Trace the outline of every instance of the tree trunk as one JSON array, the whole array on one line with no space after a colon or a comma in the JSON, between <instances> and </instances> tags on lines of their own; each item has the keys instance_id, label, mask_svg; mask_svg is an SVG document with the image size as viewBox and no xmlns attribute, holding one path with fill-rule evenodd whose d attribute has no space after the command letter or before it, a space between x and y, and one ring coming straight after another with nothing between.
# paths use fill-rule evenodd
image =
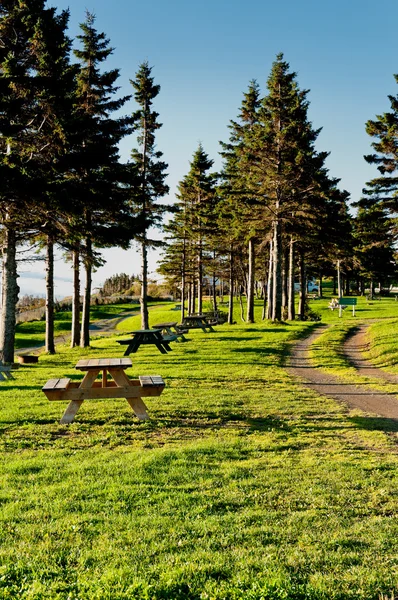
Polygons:
<instances>
[{"instance_id":1,"label":"tree trunk","mask_svg":"<svg viewBox=\"0 0 398 600\"><path fill-rule=\"evenodd\" d=\"M17 272L16 253L16 235L13 229L6 226L3 231L4 237L4 244L2 250L3 265L2 276L2 304L0 328L0 360L6 364L12 364L14 360L15 330L16 324L16 305L18 301L19 287L17 281L18 276Z\"/></svg>"},{"instance_id":2,"label":"tree trunk","mask_svg":"<svg viewBox=\"0 0 398 600\"><path fill-rule=\"evenodd\" d=\"M86 280L83 301L82 320L80 342L80 347L90 347L90 335L89 331L90 319L91 292L92 286L92 264L93 260L92 253L92 245L91 238L87 236L86 243L86 256L84 260Z\"/></svg>"},{"instance_id":3,"label":"tree trunk","mask_svg":"<svg viewBox=\"0 0 398 600\"><path fill-rule=\"evenodd\" d=\"M142 259L141 278L141 292L140 296L141 316L141 329L149 329L149 320L147 300L148 278L148 271L147 248L147 243L146 236L145 234L141 246Z\"/></svg>"},{"instance_id":4,"label":"tree trunk","mask_svg":"<svg viewBox=\"0 0 398 600\"><path fill-rule=\"evenodd\" d=\"M305 311L307 299L307 282L305 265L304 256L303 252L301 250L299 260L299 273L300 285L299 300L299 304L298 311L300 320L305 320Z\"/></svg>"},{"instance_id":5,"label":"tree trunk","mask_svg":"<svg viewBox=\"0 0 398 600\"><path fill-rule=\"evenodd\" d=\"M217 303L216 284L216 274L217 273L213 272L213 283L212 287L213 299L213 307L214 311L217 311Z\"/></svg>"},{"instance_id":6,"label":"tree trunk","mask_svg":"<svg viewBox=\"0 0 398 600\"><path fill-rule=\"evenodd\" d=\"M190 314L194 314L196 311L196 284L194 279L191 284L192 286L191 305Z\"/></svg>"},{"instance_id":7,"label":"tree trunk","mask_svg":"<svg viewBox=\"0 0 398 600\"><path fill-rule=\"evenodd\" d=\"M229 295L228 318L228 324L233 324L233 312L234 290L234 254L232 245L230 249L229 264Z\"/></svg>"},{"instance_id":8,"label":"tree trunk","mask_svg":"<svg viewBox=\"0 0 398 600\"><path fill-rule=\"evenodd\" d=\"M281 235L281 227L280 220L276 219L274 222L273 256L273 295L272 318L273 321L281 321L282 315L282 271L281 266L282 258Z\"/></svg>"},{"instance_id":9,"label":"tree trunk","mask_svg":"<svg viewBox=\"0 0 398 600\"><path fill-rule=\"evenodd\" d=\"M73 258L73 288L72 311L72 318L71 341L71 347L79 346L80 328L80 275L79 271L80 263L79 250L74 250L72 254Z\"/></svg>"},{"instance_id":10,"label":"tree trunk","mask_svg":"<svg viewBox=\"0 0 398 600\"><path fill-rule=\"evenodd\" d=\"M323 298L322 288L323 282L322 272L320 272L319 277L319 281L318 296L319 298Z\"/></svg>"},{"instance_id":11,"label":"tree trunk","mask_svg":"<svg viewBox=\"0 0 398 600\"><path fill-rule=\"evenodd\" d=\"M199 249L197 267L198 267L197 288L198 311L200 315L202 312L203 288L203 271L202 248L202 239L199 242Z\"/></svg>"},{"instance_id":12,"label":"tree trunk","mask_svg":"<svg viewBox=\"0 0 398 600\"><path fill-rule=\"evenodd\" d=\"M332 291L333 296L336 296L337 295L336 280L336 276L334 273L333 278L333 293Z\"/></svg>"},{"instance_id":13,"label":"tree trunk","mask_svg":"<svg viewBox=\"0 0 398 600\"><path fill-rule=\"evenodd\" d=\"M262 314L261 319L264 320L265 320L267 312L267 288L266 281L264 278L264 280L262 283L263 304L262 309Z\"/></svg>"},{"instance_id":14,"label":"tree trunk","mask_svg":"<svg viewBox=\"0 0 398 600\"><path fill-rule=\"evenodd\" d=\"M272 316L273 296L273 243L270 239L269 248L269 265L268 274L267 297L267 319L271 320Z\"/></svg>"},{"instance_id":15,"label":"tree trunk","mask_svg":"<svg viewBox=\"0 0 398 600\"><path fill-rule=\"evenodd\" d=\"M282 276L282 315L285 321L287 317L288 311L288 285L289 263L289 248L286 248L283 253Z\"/></svg>"},{"instance_id":16,"label":"tree trunk","mask_svg":"<svg viewBox=\"0 0 398 600\"><path fill-rule=\"evenodd\" d=\"M245 321L244 316L244 311L242 297L242 287L243 286L239 285L239 295L240 313L241 319L243 322Z\"/></svg>"},{"instance_id":17,"label":"tree trunk","mask_svg":"<svg viewBox=\"0 0 398 600\"><path fill-rule=\"evenodd\" d=\"M54 245L50 237L47 238L46 271L46 293L45 318L46 322L45 339L45 351L49 354L55 354L54 329Z\"/></svg>"},{"instance_id":18,"label":"tree trunk","mask_svg":"<svg viewBox=\"0 0 398 600\"><path fill-rule=\"evenodd\" d=\"M295 242L291 236L289 246L289 263L288 286L288 320L294 321L295 317L295 291L294 287L295 275Z\"/></svg>"},{"instance_id":19,"label":"tree trunk","mask_svg":"<svg viewBox=\"0 0 398 600\"><path fill-rule=\"evenodd\" d=\"M337 260L337 293L339 298L343 297L342 296L341 274L340 261L341 260Z\"/></svg>"},{"instance_id":20,"label":"tree trunk","mask_svg":"<svg viewBox=\"0 0 398 600\"><path fill-rule=\"evenodd\" d=\"M185 248L186 241L184 237L183 246L182 263L181 286L181 321L183 321L185 317L185 310L186 278L186 246Z\"/></svg>"},{"instance_id":21,"label":"tree trunk","mask_svg":"<svg viewBox=\"0 0 398 600\"><path fill-rule=\"evenodd\" d=\"M248 245L248 277L247 296L247 300L246 321L249 323L254 323L254 288L255 260L254 239L250 238Z\"/></svg>"},{"instance_id":22,"label":"tree trunk","mask_svg":"<svg viewBox=\"0 0 398 600\"><path fill-rule=\"evenodd\" d=\"M370 281L370 299L372 299L373 301L375 294L375 286L374 281L372 278Z\"/></svg>"},{"instance_id":23,"label":"tree trunk","mask_svg":"<svg viewBox=\"0 0 398 600\"><path fill-rule=\"evenodd\" d=\"M193 287L192 282L189 282L188 287L188 313L189 315L193 313L192 304L193 291Z\"/></svg>"}]
</instances>

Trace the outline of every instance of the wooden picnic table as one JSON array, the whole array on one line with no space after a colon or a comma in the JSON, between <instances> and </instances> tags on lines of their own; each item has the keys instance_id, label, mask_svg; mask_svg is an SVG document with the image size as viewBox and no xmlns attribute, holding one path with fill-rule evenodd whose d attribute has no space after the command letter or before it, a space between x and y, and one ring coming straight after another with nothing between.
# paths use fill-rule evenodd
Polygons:
<instances>
[{"instance_id":1,"label":"wooden picnic table","mask_svg":"<svg viewBox=\"0 0 398 600\"><path fill-rule=\"evenodd\" d=\"M70 400L70 401L60 421L63 425L72 423L84 400L92 399L125 398L140 421L149 419L147 408L142 399L147 396L160 396L166 384L159 375L141 376L136 380L131 380L124 371L132 365L131 359L125 358L100 358L98 359L80 359L76 365L76 369L86 372L81 382L73 382L70 378L51 379L43 386L42 390L49 400L56 401ZM101 381L96 381L99 375L101 375ZM113 379L108 381L108 374Z\"/></svg>"},{"instance_id":2,"label":"wooden picnic table","mask_svg":"<svg viewBox=\"0 0 398 600\"><path fill-rule=\"evenodd\" d=\"M215 331L204 314L198 314L196 315L189 315L185 316L180 326L187 329L202 329L202 331L206 333Z\"/></svg>"},{"instance_id":3,"label":"wooden picnic table","mask_svg":"<svg viewBox=\"0 0 398 600\"><path fill-rule=\"evenodd\" d=\"M156 346L161 353L165 354L172 349L168 343L174 339L167 339L167 337L163 336L159 329L145 329L143 330L138 330L130 332L133 336L133 338L122 340L117 340L118 343L127 346L124 356L137 352L138 348L143 344L145 345L152 344Z\"/></svg>"},{"instance_id":4,"label":"wooden picnic table","mask_svg":"<svg viewBox=\"0 0 398 600\"><path fill-rule=\"evenodd\" d=\"M182 327L178 327L176 322L166 322L162 323L154 324L153 328L161 331L163 338L170 339L170 341L174 341L171 338L175 338L175 341L179 342L183 342L188 341L184 336L184 332L187 332Z\"/></svg>"}]
</instances>

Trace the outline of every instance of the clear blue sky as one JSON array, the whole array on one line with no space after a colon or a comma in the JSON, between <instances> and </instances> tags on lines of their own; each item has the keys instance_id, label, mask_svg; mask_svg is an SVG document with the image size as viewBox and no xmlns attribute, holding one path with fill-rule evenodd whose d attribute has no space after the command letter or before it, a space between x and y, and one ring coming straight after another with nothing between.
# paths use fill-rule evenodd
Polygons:
<instances>
[{"instance_id":1,"label":"clear blue sky","mask_svg":"<svg viewBox=\"0 0 398 600\"><path fill-rule=\"evenodd\" d=\"M370 139L365 132L365 121L389 109L388 94L396 95L398 91L393 75L398 72L398 3L394 0L287 0L279 2L264 0L205 0L195 3L184 0L91 0L86 4L78 0L50 0L47 5L70 9L70 36L75 37L85 16L85 8L96 15L96 28L108 35L115 50L104 68L120 68L120 94L131 94L129 79L134 78L139 64L146 60L153 66L153 76L162 89L154 104L163 125L157 136L158 147L169 165L170 202L174 199L176 185L189 169L189 161L199 142L214 161L214 169L220 168L219 140L228 140L228 122L237 116L242 97L251 79L256 79L265 95L267 79L276 54L282 52L297 76L300 88L309 90L309 116L315 128L323 128L318 140L318 149L331 152L327 163L331 175L341 179L341 187L349 191L353 200L357 200L365 183L374 175L374 170L363 160L363 155L370 152ZM119 272L138 273L140 261L136 251L132 249L127 253L115 250L104 254L109 262L95 274L95 285L100 285L106 277ZM121 146L122 159L127 160L136 140L129 138ZM60 262L56 265L60 276L68 278L68 269ZM136 107L132 99L123 112L130 114ZM65 285L58 285L58 296L68 293ZM153 255L150 268L155 271L157 257ZM27 289L22 278L22 292Z\"/></svg>"}]
</instances>

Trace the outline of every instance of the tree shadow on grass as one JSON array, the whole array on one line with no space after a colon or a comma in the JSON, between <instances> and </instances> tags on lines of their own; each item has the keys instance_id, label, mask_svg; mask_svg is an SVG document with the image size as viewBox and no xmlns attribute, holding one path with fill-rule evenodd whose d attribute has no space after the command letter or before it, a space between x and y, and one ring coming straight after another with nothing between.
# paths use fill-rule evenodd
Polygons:
<instances>
[{"instance_id":1,"label":"tree shadow on grass","mask_svg":"<svg viewBox=\"0 0 398 600\"><path fill-rule=\"evenodd\" d=\"M398 419L393 419L381 417L354 416L347 419L358 427L357 428L373 431L398 432Z\"/></svg>"},{"instance_id":2,"label":"tree shadow on grass","mask_svg":"<svg viewBox=\"0 0 398 600\"><path fill-rule=\"evenodd\" d=\"M253 353L262 355L267 354L281 355L283 349L279 348L270 348L267 344L262 347L255 347L235 348L231 348L230 350L231 352L242 353Z\"/></svg>"},{"instance_id":3,"label":"tree shadow on grass","mask_svg":"<svg viewBox=\"0 0 398 600\"><path fill-rule=\"evenodd\" d=\"M262 339L262 337L260 336L252 336L248 337L237 335L235 336L224 336L219 340L222 342L233 342L237 343L245 341L249 341L250 342L255 340Z\"/></svg>"},{"instance_id":4,"label":"tree shadow on grass","mask_svg":"<svg viewBox=\"0 0 398 600\"><path fill-rule=\"evenodd\" d=\"M178 415L170 415L170 413L158 415L146 423L147 427L154 430L160 427L164 430L169 428L200 429L207 430L205 429L224 428L233 425L240 426L250 432L259 432L279 430L286 432L290 430L290 426L287 421L280 418L272 416L260 417L251 417L243 413L231 412L227 412L217 413L213 412L191 413L184 413L180 411Z\"/></svg>"},{"instance_id":5,"label":"tree shadow on grass","mask_svg":"<svg viewBox=\"0 0 398 600\"><path fill-rule=\"evenodd\" d=\"M285 333L290 331L288 327L287 328L285 323L283 326L278 327L259 329L261 328L251 327L245 328L244 331L246 333L259 333L263 334L270 333ZM236 337L239 337L239 334L237 332Z\"/></svg>"},{"instance_id":6,"label":"tree shadow on grass","mask_svg":"<svg viewBox=\"0 0 398 600\"><path fill-rule=\"evenodd\" d=\"M157 415L151 414L149 421L138 421L133 412L125 413L100 416L87 414L82 409L76 416L75 424L81 427L80 434L85 434L88 427L100 427L104 426L137 428L144 429L149 432L161 432L178 429L195 431L221 429L233 426L240 427L249 433L281 430L285 433L291 429L287 421L275 416L257 417L251 417L242 413L232 412L214 413L216 412L186 413L179 411L179 414L166 413ZM34 423L40 425L59 425L57 419L30 417L23 419L23 423ZM57 438L59 434L66 435L69 425L60 425L60 429L51 434ZM73 435L79 435L78 431L74 428Z\"/></svg>"}]
</instances>

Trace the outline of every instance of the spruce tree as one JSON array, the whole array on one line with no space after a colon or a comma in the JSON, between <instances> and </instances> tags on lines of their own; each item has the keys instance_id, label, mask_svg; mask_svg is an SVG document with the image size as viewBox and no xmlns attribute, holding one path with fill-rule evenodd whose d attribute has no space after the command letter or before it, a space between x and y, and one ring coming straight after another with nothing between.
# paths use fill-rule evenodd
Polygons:
<instances>
[{"instance_id":1,"label":"spruce tree","mask_svg":"<svg viewBox=\"0 0 398 600\"><path fill-rule=\"evenodd\" d=\"M250 148L250 139L258 122L258 112L261 104L260 91L257 81L253 80L249 83L248 91L244 95L237 121L231 121L229 125L230 138L228 143L220 142L222 147L221 155L224 160L223 168L221 173L223 197L229 197L227 215L233 204L235 216L234 223L235 237L241 240L244 239L248 245L247 307L246 316L247 322L254 323L254 287L255 265L255 242L258 231L258 221L256 225L256 208L254 203L250 180L252 171L253 158ZM232 261L234 254L232 238L230 244L230 265L229 270L230 288L233 287L233 265ZM232 322L232 310L230 305L229 322ZM231 305L233 299L230 293L230 304Z\"/></svg>"},{"instance_id":2,"label":"spruce tree","mask_svg":"<svg viewBox=\"0 0 398 600\"><path fill-rule=\"evenodd\" d=\"M396 266L394 258L395 253L394 244L394 236L392 233L390 220L386 212L379 203L374 203L370 204L365 197L357 203L358 208L358 212L353 222L353 231L354 251L355 261L359 271L360 276L369 281L370 293L371 297L373 297L376 282L386 282L396 274Z\"/></svg>"},{"instance_id":3,"label":"spruce tree","mask_svg":"<svg viewBox=\"0 0 398 600\"><path fill-rule=\"evenodd\" d=\"M139 218L142 228L142 233L136 234L135 238L140 245L142 258L140 303L141 307L141 324L143 329L147 329L149 325L148 308L148 249L161 245L158 241L149 238L149 229L161 226L163 215L171 208L157 201L166 195L169 189L165 182L167 165L162 159L163 154L156 147L156 133L161 126L158 120L158 113L153 110L153 102L160 92L160 86L155 84L152 75L152 69L146 61L139 66L134 80L129 80L134 89L134 97L140 108L133 113L132 117L139 147L132 150L130 168L131 175L130 186L130 199L132 214Z\"/></svg>"},{"instance_id":4,"label":"spruce tree","mask_svg":"<svg viewBox=\"0 0 398 600\"><path fill-rule=\"evenodd\" d=\"M63 115L65 107L63 95L64 73L68 68L68 41L64 33L68 18L67 10L57 16L54 9L45 9L44 1L33 0L29 4L13 1L2 3L0 7L0 118L0 147L1 151L0 174L1 221L4 228L3 265L3 306L0 331L0 343L3 359L7 362L13 361L15 326L15 306L18 296L16 261L16 244L42 229L44 223L53 218L54 212L49 209L50 187L49 183L55 181L58 160L65 146Z\"/></svg>"},{"instance_id":5,"label":"spruce tree","mask_svg":"<svg viewBox=\"0 0 398 600\"><path fill-rule=\"evenodd\" d=\"M58 16L52 8L45 11L36 27L32 43L32 49L37 61L37 74L45 84L36 96L37 103L41 108L43 120L40 130L43 148L48 148L48 155L44 161L42 178L45 182L42 200L38 207L41 219L37 237L46 247L46 323L45 348L48 353L55 353L54 330L54 244L65 235L66 216L70 211L70 202L65 178L67 169L66 165L69 161L66 158L71 149L76 132L76 122L74 111L76 65L70 64L71 39L66 35L70 12L64 11Z\"/></svg>"},{"instance_id":6,"label":"spruce tree","mask_svg":"<svg viewBox=\"0 0 398 600\"><path fill-rule=\"evenodd\" d=\"M396 96L390 95L388 96L392 110L377 116L376 119L367 121L366 126L366 131L374 140L371 145L375 152L364 157L367 162L376 166L380 175L374 178L368 183L364 192L367 196L382 204L390 214L394 214L398 212L398 178L397 176L398 166L398 93ZM393 76L398 84L398 74Z\"/></svg>"},{"instance_id":7,"label":"spruce tree","mask_svg":"<svg viewBox=\"0 0 398 600\"><path fill-rule=\"evenodd\" d=\"M85 21L80 25L82 33L76 37L81 43L81 48L73 51L81 64L77 79L77 86L75 110L80 124L81 143L79 148L75 148L74 165L74 176L76 180L76 200L81 209L81 217L74 223L80 230L84 243L77 239L74 251L74 270L78 269L79 254L82 255L86 278L80 339L80 346L88 346L90 341L89 334L90 307L92 280L92 271L98 262L99 257L94 250L94 246L104 246L128 243L127 227L119 225L127 215L126 198L118 184L126 178L123 167L119 162L118 144L123 137L132 131L132 121L130 117L114 117L113 113L121 109L130 96L116 97L119 69L101 72L100 65L114 52L105 34L97 31L95 27L95 16L87 11ZM74 324L71 345L77 345L79 303L78 278L76 273ZM134 223L130 220L130 227L134 229Z\"/></svg>"}]
</instances>

